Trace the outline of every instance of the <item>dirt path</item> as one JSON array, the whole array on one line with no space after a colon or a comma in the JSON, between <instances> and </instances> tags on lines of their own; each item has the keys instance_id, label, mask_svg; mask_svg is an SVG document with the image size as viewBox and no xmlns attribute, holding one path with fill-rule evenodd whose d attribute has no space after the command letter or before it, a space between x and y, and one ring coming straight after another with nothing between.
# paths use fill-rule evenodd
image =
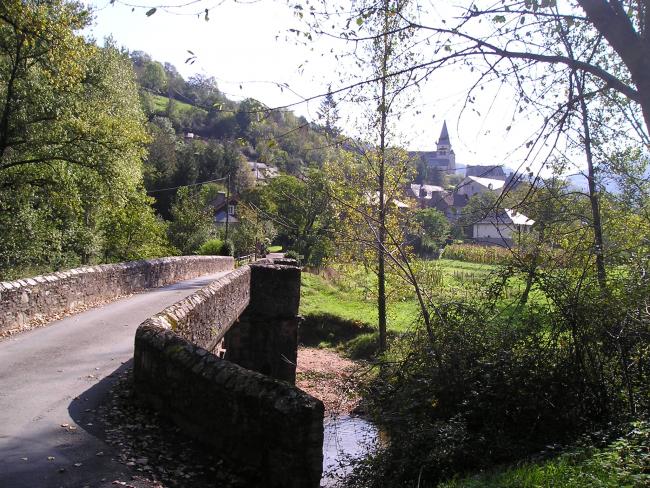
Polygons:
<instances>
[{"instance_id":1,"label":"dirt path","mask_svg":"<svg viewBox=\"0 0 650 488\"><path fill-rule=\"evenodd\" d=\"M298 358L296 386L324 402L326 415L351 413L359 403L360 398L358 392L359 382L363 372L363 366L353 361L342 357L331 350L314 348L300 347L298 351Z\"/></svg>"}]
</instances>

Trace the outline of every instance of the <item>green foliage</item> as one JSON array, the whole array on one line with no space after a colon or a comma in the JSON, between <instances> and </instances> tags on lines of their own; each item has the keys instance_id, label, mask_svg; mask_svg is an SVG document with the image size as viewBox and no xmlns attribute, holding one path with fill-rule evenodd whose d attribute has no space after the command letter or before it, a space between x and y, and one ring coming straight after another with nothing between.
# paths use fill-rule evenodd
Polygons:
<instances>
[{"instance_id":1,"label":"green foliage","mask_svg":"<svg viewBox=\"0 0 650 488\"><path fill-rule=\"evenodd\" d=\"M223 255L222 252L224 246L224 242L219 239L210 239L202 244L197 251L197 254L202 255Z\"/></svg>"},{"instance_id":2,"label":"green foliage","mask_svg":"<svg viewBox=\"0 0 650 488\"><path fill-rule=\"evenodd\" d=\"M171 215L172 219L169 225L168 232L169 240L182 254L187 255L195 253L201 245L213 236L216 231L213 220L211 207L206 207L209 194L209 187L202 187L198 190L186 187L180 189L171 208Z\"/></svg>"},{"instance_id":3,"label":"green foliage","mask_svg":"<svg viewBox=\"0 0 650 488\"><path fill-rule=\"evenodd\" d=\"M234 246L236 256L241 256L255 253L262 256L276 235L276 229L271 221L259 219L255 212L240 204L238 207L238 216L239 222L233 230L232 235L232 242Z\"/></svg>"},{"instance_id":4,"label":"green foliage","mask_svg":"<svg viewBox=\"0 0 650 488\"><path fill-rule=\"evenodd\" d=\"M650 454L647 449L650 444L650 427L647 421L640 421L624 427L626 433L605 447L593 447L591 442L584 446L570 450L550 460L535 463L529 462L480 475L450 481L440 484L439 488L539 488L543 487L592 488L644 487L650 485Z\"/></svg>"},{"instance_id":5,"label":"green foliage","mask_svg":"<svg viewBox=\"0 0 650 488\"><path fill-rule=\"evenodd\" d=\"M235 250L235 248L233 242L229 240L225 240L227 241L224 241L222 246L220 255L225 256L234 256Z\"/></svg>"},{"instance_id":6,"label":"green foliage","mask_svg":"<svg viewBox=\"0 0 650 488\"><path fill-rule=\"evenodd\" d=\"M75 2L9 2L0 5L0 110L6 116L0 126L0 189L0 275L19 275L21 269L55 269L106 260L158 255L166 249L162 225L156 220L142 191L141 161L147 137L131 65L124 55L109 42L104 49L89 44L77 33L89 20L88 13ZM128 214L142 229L124 230L120 214ZM114 244L122 241L126 247L118 250Z\"/></svg>"},{"instance_id":7,"label":"green foliage","mask_svg":"<svg viewBox=\"0 0 650 488\"><path fill-rule=\"evenodd\" d=\"M646 258L641 258L636 264L609 281L607 291L603 292L593 270L586 279L585 272L569 268L544 270L542 279L536 284L547 299L523 304L519 301L505 309L501 297L514 268L506 266L484 283L477 283L476 292L463 298L440 296L431 302L432 327L407 334L395 343L389 354L394 361L384 365L368 396L392 443L362 463L349 481L349 486L406 486L410 485L431 486L457 473L487 469L495 465L516 461L555 443L571 443L584 432L649 413L646 365L650 364L647 315L639 309L645 306L649 283L638 275L640 269L646 269ZM599 473L593 465L583 471ZM505 483L500 486L527 486ZM637 321L626 320L631 316L638 317Z\"/></svg>"},{"instance_id":8,"label":"green foliage","mask_svg":"<svg viewBox=\"0 0 650 488\"><path fill-rule=\"evenodd\" d=\"M156 92L161 92L167 87L167 79L165 71L163 67L160 63L153 61L145 63L140 81L143 86Z\"/></svg>"},{"instance_id":9,"label":"green foliage","mask_svg":"<svg viewBox=\"0 0 650 488\"><path fill-rule=\"evenodd\" d=\"M497 246L484 246L473 244L450 244L445 247L442 255L445 259L456 260L480 264L503 265L510 263L512 260L512 253L507 249Z\"/></svg>"},{"instance_id":10,"label":"green foliage","mask_svg":"<svg viewBox=\"0 0 650 488\"><path fill-rule=\"evenodd\" d=\"M450 230L450 226L449 222L442 212L432 208L417 210L413 218L418 226L415 233L418 239L418 241L415 247L420 253L427 254L437 254L439 250L444 246L449 236Z\"/></svg>"},{"instance_id":11,"label":"green foliage","mask_svg":"<svg viewBox=\"0 0 650 488\"><path fill-rule=\"evenodd\" d=\"M292 176L280 176L274 179L252 196L264 215L279 223L277 241L303 256L302 263L308 266L321 266L332 255L334 250L331 239L337 223L332 207L327 179L321 171L311 170L304 181Z\"/></svg>"},{"instance_id":12,"label":"green foliage","mask_svg":"<svg viewBox=\"0 0 650 488\"><path fill-rule=\"evenodd\" d=\"M167 228L166 223L156 216L151 205L152 199L141 194L129 195L126 203L111 206L102 222L100 227L104 236L104 253L103 260L107 262L113 261L117 262L151 258L175 254L174 249L169 246L165 232Z\"/></svg>"}]
</instances>

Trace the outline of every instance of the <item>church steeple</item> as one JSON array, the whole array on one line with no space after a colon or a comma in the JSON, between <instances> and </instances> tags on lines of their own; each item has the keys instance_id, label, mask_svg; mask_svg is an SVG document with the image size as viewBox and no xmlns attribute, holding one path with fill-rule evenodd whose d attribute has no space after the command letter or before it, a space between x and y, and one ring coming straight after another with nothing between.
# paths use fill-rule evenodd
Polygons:
<instances>
[{"instance_id":1,"label":"church steeple","mask_svg":"<svg viewBox=\"0 0 650 488\"><path fill-rule=\"evenodd\" d=\"M436 159L445 163L444 165L446 170L455 170L455 154L452 148L446 123L444 120L442 128L437 144Z\"/></svg>"},{"instance_id":2,"label":"church steeple","mask_svg":"<svg viewBox=\"0 0 650 488\"><path fill-rule=\"evenodd\" d=\"M451 147L448 131L446 124L446 121L443 121L443 126L440 135L439 139L437 142L438 150L443 149L449 150Z\"/></svg>"}]
</instances>

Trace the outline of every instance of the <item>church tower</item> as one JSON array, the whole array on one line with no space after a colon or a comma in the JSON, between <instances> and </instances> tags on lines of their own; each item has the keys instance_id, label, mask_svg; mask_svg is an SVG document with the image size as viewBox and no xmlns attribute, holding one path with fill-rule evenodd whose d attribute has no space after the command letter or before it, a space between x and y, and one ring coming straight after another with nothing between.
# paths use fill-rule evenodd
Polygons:
<instances>
[{"instance_id":1,"label":"church tower","mask_svg":"<svg viewBox=\"0 0 650 488\"><path fill-rule=\"evenodd\" d=\"M436 159L441 161L446 159L447 165L446 169L451 171L455 170L455 154L452 148L447 127L445 120L437 143Z\"/></svg>"}]
</instances>

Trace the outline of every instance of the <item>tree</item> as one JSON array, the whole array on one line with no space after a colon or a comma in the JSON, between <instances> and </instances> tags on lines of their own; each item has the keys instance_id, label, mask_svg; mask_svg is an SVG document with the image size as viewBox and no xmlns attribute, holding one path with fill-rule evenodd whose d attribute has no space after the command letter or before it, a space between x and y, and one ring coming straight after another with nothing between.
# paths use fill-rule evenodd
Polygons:
<instances>
[{"instance_id":1,"label":"tree","mask_svg":"<svg viewBox=\"0 0 650 488\"><path fill-rule=\"evenodd\" d=\"M191 188L185 187L178 190L175 201L171 208L171 221L168 228L169 241L184 255L193 254L205 242L216 235L216 230L211 209L206 206L210 190L207 186L198 190Z\"/></svg>"},{"instance_id":2,"label":"tree","mask_svg":"<svg viewBox=\"0 0 650 488\"><path fill-rule=\"evenodd\" d=\"M238 218L239 222L232 233L232 241L234 245L236 255L241 256L250 254L254 254L258 256L263 255L268 247L276 236L277 232L273 222L260 213L255 207L251 207L244 203L238 204Z\"/></svg>"},{"instance_id":3,"label":"tree","mask_svg":"<svg viewBox=\"0 0 650 488\"><path fill-rule=\"evenodd\" d=\"M248 137L253 127L254 122L258 120L264 110L263 105L255 99L247 98L240 103L235 115L236 120L239 128L239 133L241 137Z\"/></svg>"},{"instance_id":4,"label":"tree","mask_svg":"<svg viewBox=\"0 0 650 488\"><path fill-rule=\"evenodd\" d=\"M162 93L167 87L167 75L162 65L156 61L150 61L145 64L141 76L141 85L155 92Z\"/></svg>"},{"instance_id":5,"label":"tree","mask_svg":"<svg viewBox=\"0 0 650 488\"><path fill-rule=\"evenodd\" d=\"M325 133L331 138L338 136L340 131L337 125L340 118L336 101L331 92L331 84L328 88L328 92L321 102L317 115L322 124L324 125Z\"/></svg>"},{"instance_id":6,"label":"tree","mask_svg":"<svg viewBox=\"0 0 650 488\"><path fill-rule=\"evenodd\" d=\"M414 220L418 225L416 232L419 241L418 245L419 251L428 254L435 254L444 246L450 233L450 225L448 220L443 213L433 208L417 210L414 216Z\"/></svg>"},{"instance_id":7,"label":"tree","mask_svg":"<svg viewBox=\"0 0 650 488\"><path fill-rule=\"evenodd\" d=\"M100 226L104 236L103 261L128 261L169 255L174 253L174 249L170 247L166 235L167 225L160 217L156 216L151 205L152 199L142 194L134 194L128 196L126 201L120 205L108 208Z\"/></svg>"},{"instance_id":8,"label":"tree","mask_svg":"<svg viewBox=\"0 0 650 488\"><path fill-rule=\"evenodd\" d=\"M276 229L278 241L287 248L295 251L304 256L304 264L320 267L329 256L332 249L331 241L337 225L336 217L333 211L332 200L329 193L329 184L325 175L321 171L311 170L303 181L293 176L280 176L273 179L252 196L262 218L273 222Z\"/></svg>"},{"instance_id":9,"label":"tree","mask_svg":"<svg viewBox=\"0 0 650 488\"><path fill-rule=\"evenodd\" d=\"M109 211L122 207L130 200L142 195L141 161L147 139L132 68L125 54L116 49L109 40L105 48L97 48L75 33L89 21L88 13L77 3L60 1L44 2L9 2L0 4L0 176L0 222L3 238L0 243L1 268L9 273L21 267L41 266L45 269L94 262L108 255L103 225ZM146 202L140 209L149 212Z\"/></svg>"}]
</instances>

